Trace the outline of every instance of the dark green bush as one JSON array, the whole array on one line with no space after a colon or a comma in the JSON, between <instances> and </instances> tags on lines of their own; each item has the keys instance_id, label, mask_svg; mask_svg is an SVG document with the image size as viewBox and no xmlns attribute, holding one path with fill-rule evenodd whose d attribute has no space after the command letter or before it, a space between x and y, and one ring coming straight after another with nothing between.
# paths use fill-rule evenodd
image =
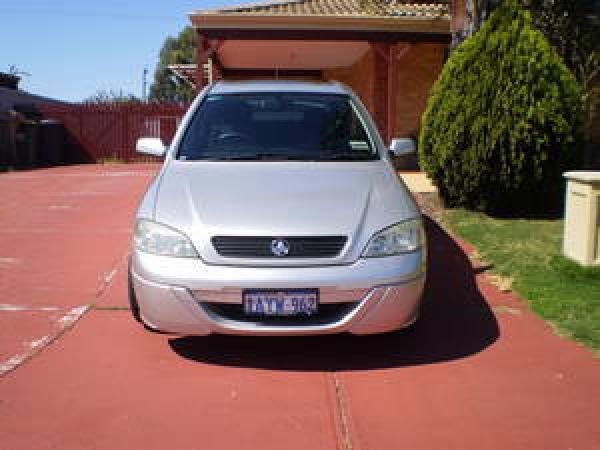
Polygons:
<instances>
[{"instance_id":1,"label":"dark green bush","mask_svg":"<svg viewBox=\"0 0 600 450\"><path fill-rule=\"evenodd\" d=\"M478 33L464 42L453 51L433 89L423 118L419 144L421 166L437 186L443 201L450 207L458 206L498 214L524 214L549 212L562 201L562 172L578 166L582 155L582 98L579 84L541 33L533 26L529 13L521 9L514 0L506 0L491 16Z\"/></svg>"}]
</instances>

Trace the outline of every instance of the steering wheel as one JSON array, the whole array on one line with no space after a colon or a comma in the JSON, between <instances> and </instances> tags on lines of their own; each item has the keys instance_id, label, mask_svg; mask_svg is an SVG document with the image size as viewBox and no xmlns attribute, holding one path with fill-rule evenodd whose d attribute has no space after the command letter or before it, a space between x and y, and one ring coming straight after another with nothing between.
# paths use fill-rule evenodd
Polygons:
<instances>
[{"instance_id":1,"label":"steering wheel","mask_svg":"<svg viewBox=\"0 0 600 450\"><path fill-rule=\"evenodd\" d=\"M256 143L249 135L236 131L227 131L217 135L217 139L220 143L229 141L232 143L236 143L249 144L251 145Z\"/></svg>"}]
</instances>

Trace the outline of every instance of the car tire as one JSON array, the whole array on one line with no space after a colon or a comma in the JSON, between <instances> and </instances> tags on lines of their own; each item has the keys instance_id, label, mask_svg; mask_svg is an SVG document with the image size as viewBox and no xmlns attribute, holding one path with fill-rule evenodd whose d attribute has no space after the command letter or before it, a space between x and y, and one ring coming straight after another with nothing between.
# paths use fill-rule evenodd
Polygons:
<instances>
[{"instance_id":1,"label":"car tire","mask_svg":"<svg viewBox=\"0 0 600 450\"><path fill-rule=\"evenodd\" d=\"M132 276L130 267L128 267L128 296L130 308L131 313L134 319L139 323L148 331L156 333L163 333L162 331L147 324L142 317L140 311L139 304L136 297L135 292L133 285Z\"/></svg>"},{"instance_id":2,"label":"car tire","mask_svg":"<svg viewBox=\"0 0 600 450\"><path fill-rule=\"evenodd\" d=\"M143 321L140 314L139 305L136 297L132 279L131 270L128 266L128 297L130 308L131 313L134 319L143 325Z\"/></svg>"}]
</instances>

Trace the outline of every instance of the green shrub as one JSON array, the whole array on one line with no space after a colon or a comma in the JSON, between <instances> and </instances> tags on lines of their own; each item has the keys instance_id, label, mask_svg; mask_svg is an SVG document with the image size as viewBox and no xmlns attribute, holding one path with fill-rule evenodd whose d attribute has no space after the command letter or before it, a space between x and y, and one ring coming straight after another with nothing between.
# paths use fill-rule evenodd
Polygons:
<instances>
[{"instance_id":1,"label":"green shrub","mask_svg":"<svg viewBox=\"0 0 600 450\"><path fill-rule=\"evenodd\" d=\"M423 118L419 144L421 166L437 186L446 205L451 207L458 206L499 214L523 214L547 212L561 203L562 197L562 172L578 166L582 155L582 98L579 84L541 33L533 26L529 13L521 9L514 0L506 0L490 17L481 30L453 51L433 89Z\"/></svg>"}]
</instances>

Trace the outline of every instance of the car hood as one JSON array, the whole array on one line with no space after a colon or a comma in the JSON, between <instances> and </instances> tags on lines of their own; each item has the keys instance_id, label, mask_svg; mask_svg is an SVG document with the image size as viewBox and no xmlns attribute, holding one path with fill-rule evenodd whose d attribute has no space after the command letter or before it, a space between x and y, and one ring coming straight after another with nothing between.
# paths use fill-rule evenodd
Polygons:
<instances>
[{"instance_id":1,"label":"car hood","mask_svg":"<svg viewBox=\"0 0 600 450\"><path fill-rule=\"evenodd\" d=\"M290 265L346 263L357 259L373 233L392 224L419 215L411 196L385 161L361 162L207 162L171 161L162 173L155 203L155 220L181 230L189 236L203 259L208 263L228 264L273 265L274 259L259 259L255 261L238 261L222 257L215 252L210 240L214 236L264 236L275 237L298 236L348 236L348 243L338 257L312 261L290 258L276 259L277 265Z\"/></svg>"}]
</instances>

